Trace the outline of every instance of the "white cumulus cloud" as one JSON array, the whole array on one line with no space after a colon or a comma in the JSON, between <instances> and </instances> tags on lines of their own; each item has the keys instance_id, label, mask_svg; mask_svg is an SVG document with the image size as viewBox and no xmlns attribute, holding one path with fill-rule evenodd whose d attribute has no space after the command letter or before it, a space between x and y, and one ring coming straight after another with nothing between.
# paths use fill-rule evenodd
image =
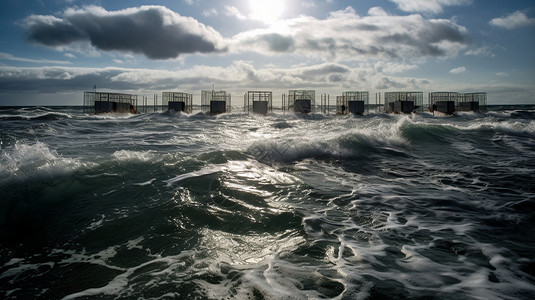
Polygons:
<instances>
[{"instance_id":1,"label":"white cumulus cloud","mask_svg":"<svg viewBox=\"0 0 535 300\"><path fill-rule=\"evenodd\" d=\"M404 11L411 12L442 13L445 6L467 5L472 3L472 0L390 0L397 4L398 8Z\"/></svg>"},{"instance_id":2,"label":"white cumulus cloud","mask_svg":"<svg viewBox=\"0 0 535 300\"><path fill-rule=\"evenodd\" d=\"M228 16L233 16L237 18L239 20L243 20L247 19L247 17L241 13L241 12L237 7L233 6L225 6L226 14Z\"/></svg>"},{"instance_id":3,"label":"white cumulus cloud","mask_svg":"<svg viewBox=\"0 0 535 300\"><path fill-rule=\"evenodd\" d=\"M535 18L528 18L524 12L517 11L513 13L506 16L492 19L489 23L494 26L503 28L507 29L511 29L535 25Z\"/></svg>"},{"instance_id":4,"label":"white cumulus cloud","mask_svg":"<svg viewBox=\"0 0 535 300\"><path fill-rule=\"evenodd\" d=\"M449 57L457 55L459 51L467 46L469 42L467 29L450 20L440 19L427 19L417 14L406 16L396 16L388 15L378 8L374 8L371 15L362 17L356 14L353 8L349 7L344 10L333 12L326 19L319 19L312 17L301 17L287 20L269 28L246 31L236 35L232 39L234 46L230 50L235 52L248 51L270 55L291 54L304 55L328 61L343 60L355 60L379 58L384 59L419 59L423 57Z\"/></svg>"},{"instance_id":5,"label":"white cumulus cloud","mask_svg":"<svg viewBox=\"0 0 535 300\"><path fill-rule=\"evenodd\" d=\"M458 74L462 73L466 71L466 68L463 66L459 67L458 67L450 70L449 73L452 74Z\"/></svg>"}]
</instances>

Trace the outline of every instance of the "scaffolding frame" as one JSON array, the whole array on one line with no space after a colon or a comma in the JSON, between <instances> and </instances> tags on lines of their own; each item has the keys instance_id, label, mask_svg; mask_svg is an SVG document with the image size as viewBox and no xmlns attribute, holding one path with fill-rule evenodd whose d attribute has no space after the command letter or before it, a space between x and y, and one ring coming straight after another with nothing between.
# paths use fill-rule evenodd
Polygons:
<instances>
[{"instance_id":1,"label":"scaffolding frame","mask_svg":"<svg viewBox=\"0 0 535 300\"><path fill-rule=\"evenodd\" d=\"M205 90L201 90L201 110L206 113L215 114L226 112L231 112L231 94L225 91ZM221 111L223 107L215 112L214 107L214 102L224 102L224 107L225 111Z\"/></svg>"},{"instance_id":2,"label":"scaffolding frame","mask_svg":"<svg viewBox=\"0 0 535 300\"><path fill-rule=\"evenodd\" d=\"M249 91L244 94L244 110L247 114L251 112L265 115L272 112L273 109L272 104L272 91Z\"/></svg>"},{"instance_id":3,"label":"scaffolding frame","mask_svg":"<svg viewBox=\"0 0 535 300\"><path fill-rule=\"evenodd\" d=\"M315 90L289 90L287 100L288 110L291 110L295 112L308 113L315 111Z\"/></svg>"},{"instance_id":4,"label":"scaffolding frame","mask_svg":"<svg viewBox=\"0 0 535 300\"><path fill-rule=\"evenodd\" d=\"M193 95L189 93L179 92L162 92L162 105L169 110L174 109L172 110L182 111L186 113L191 113L193 109L192 101ZM183 105L177 104L181 102L183 103ZM180 106L180 110L175 109Z\"/></svg>"},{"instance_id":5,"label":"scaffolding frame","mask_svg":"<svg viewBox=\"0 0 535 300\"><path fill-rule=\"evenodd\" d=\"M429 111L434 113L436 111L447 114L452 114L455 112L455 108L460 99L463 96L457 92L432 92L428 94L428 99Z\"/></svg>"},{"instance_id":6,"label":"scaffolding frame","mask_svg":"<svg viewBox=\"0 0 535 300\"><path fill-rule=\"evenodd\" d=\"M113 103L128 104L128 110L126 111L123 109L119 111L114 110L110 111L103 111L106 112L132 112L132 109L137 112L137 103L138 97L137 95L120 93L100 92L93 91L91 92L84 92L83 105L83 109L84 113L92 113L94 114L104 112L97 110L96 105L101 102L112 104Z\"/></svg>"},{"instance_id":7,"label":"scaffolding frame","mask_svg":"<svg viewBox=\"0 0 535 300\"><path fill-rule=\"evenodd\" d=\"M369 91L347 91L342 93L342 96L337 96L336 101L336 114L341 115L345 115L350 113L357 114L362 114L365 112L367 113L369 109ZM357 105L360 108L364 109L357 109Z\"/></svg>"},{"instance_id":8,"label":"scaffolding frame","mask_svg":"<svg viewBox=\"0 0 535 300\"><path fill-rule=\"evenodd\" d=\"M487 106L487 92L473 92L471 93L464 93L459 97L459 101L456 104L456 109L460 111L475 111L477 112L481 111L485 111Z\"/></svg>"},{"instance_id":9,"label":"scaffolding frame","mask_svg":"<svg viewBox=\"0 0 535 300\"><path fill-rule=\"evenodd\" d=\"M390 113L402 113L423 112L423 92L415 91L409 91L407 92L384 92L384 98L385 112Z\"/></svg>"},{"instance_id":10,"label":"scaffolding frame","mask_svg":"<svg viewBox=\"0 0 535 300\"><path fill-rule=\"evenodd\" d=\"M325 93L324 93L320 95L320 112L325 114L329 114L330 102L330 95Z\"/></svg>"}]
</instances>

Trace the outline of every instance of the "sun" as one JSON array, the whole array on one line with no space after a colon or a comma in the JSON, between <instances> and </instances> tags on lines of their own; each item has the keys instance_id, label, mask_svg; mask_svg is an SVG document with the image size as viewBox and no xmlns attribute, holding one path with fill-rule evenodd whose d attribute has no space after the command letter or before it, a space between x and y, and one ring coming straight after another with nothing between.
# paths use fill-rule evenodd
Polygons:
<instances>
[{"instance_id":1,"label":"sun","mask_svg":"<svg viewBox=\"0 0 535 300\"><path fill-rule=\"evenodd\" d=\"M284 12L285 8L285 0L249 0L249 3L251 11L250 17L253 19L265 22L266 23L272 23L276 21L281 17Z\"/></svg>"}]
</instances>

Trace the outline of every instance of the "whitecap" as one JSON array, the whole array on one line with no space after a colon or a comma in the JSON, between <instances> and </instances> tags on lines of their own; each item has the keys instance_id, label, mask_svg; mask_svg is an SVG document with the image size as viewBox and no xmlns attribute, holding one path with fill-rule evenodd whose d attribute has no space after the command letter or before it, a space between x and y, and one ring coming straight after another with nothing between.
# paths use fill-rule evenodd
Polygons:
<instances>
[{"instance_id":1,"label":"whitecap","mask_svg":"<svg viewBox=\"0 0 535 300\"><path fill-rule=\"evenodd\" d=\"M152 161L156 156L154 152L155 151L148 150L150 151L141 151L123 150L119 150L114 152L111 156L120 161L134 161L145 162Z\"/></svg>"},{"instance_id":2,"label":"whitecap","mask_svg":"<svg viewBox=\"0 0 535 300\"><path fill-rule=\"evenodd\" d=\"M54 150L49 148L46 144L39 142L33 144L29 144L21 142L17 142L13 146L3 149L0 158L0 181L20 181L35 178L45 177L46 178L70 174L85 165L77 159L64 157Z\"/></svg>"}]
</instances>

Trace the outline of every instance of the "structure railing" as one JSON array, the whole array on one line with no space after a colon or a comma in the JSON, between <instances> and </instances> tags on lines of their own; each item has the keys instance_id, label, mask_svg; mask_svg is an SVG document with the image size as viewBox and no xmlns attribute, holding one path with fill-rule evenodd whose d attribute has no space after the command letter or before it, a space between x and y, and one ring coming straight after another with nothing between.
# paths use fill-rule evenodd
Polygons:
<instances>
[{"instance_id":1,"label":"structure railing","mask_svg":"<svg viewBox=\"0 0 535 300\"><path fill-rule=\"evenodd\" d=\"M94 92L84 92L83 107L84 112L89 113L93 113L97 114L102 113L137 113L137 95L119 93L99 92Z\"/></svg>"},{"instance_id":2,"label":"structure railing","mask_svg":"<svg viewBox=\"0 0 535 300\"><path fill-rule=\"evenodd\" d=\"M162 92L162 105L170 111L175 111L180 112L191 113L193 109L192 101L193 95L189 93L177 92Z\"/></svg>"},{"instance_id":3,"label":"structure railing","mask_svg":"<svg viewBox=\"0 0 535 300\"><path fill-rule=\"evenodd\" d=\"M336 101L336 114L345 115L350 113L352 114L361 115L368 111L369 103L369 92L365 91L348 91L342 93L342 96L337 96Z\"/></svg>"},{"instance_id":4,"label":"structure railing","mask_svg":"<svg viewBox=\"0 0 535 300\"><path fill-rule=\"evenodd\" d=\"M455 108L462 94L455 92L432 92L428 94L429 111L434 113L436 111L442 113L451 115L455 112Z\"/></svg>"},{"instance_id":5,"label":"structure railing","mask_svg":"<svg viewBox=\"0 0 535 300\"><path fill-rule=\"evenodd\" d=\"M331 109L335 109L338 115L367 113L372 109L376 112L383 111L389 113L404 113L423 112L423 92L414 91L404 92L385 92L382 97L381 92L376 93L375 105L369 105L369 91L347 91L336 97L336 106L330 106L329 94L321 94L321 105L316 107L314 90L289 90L288 94L283 93L281 100L281 112L289 111L303 113L315 112L318 108L323 113L328 114ZM138 96L131 94L93 91L84 93L83 104L83 111L87 113L110 113L114 112L123 113L137 113L140 108L145 112L150 108L148 98L144 96L140 107L138 103ZM487 106L487 92L460 93L454 92L430 92L425 108L432 112L438 111L447 114L452 114L458 111L485 111ZM231 112L231 94L225 91L203 90L201 94L201 111L212 114ZM273 112L273 95L271 91L249 91L244 94L244 111L265 114ZM193 111L193 94L179 92L162 92L161 108L190 113ZM158 107L158 95L155 94L153 104L155 113Z\"/></svg>"},{"instance_id":6,"label":"structure railing","mask_svg":"<svg viewBox=\"0 0 535 300\"><path fill-rule=\"evenodd\" d=\"M315 90L289 90L287 100L288 110L293 112L306 113L314 112L315 106Z\"/></svg>"},{"instance_id":7,"label":"structure railing","mask_svg":"<svg viewBox=\"0 0 535 300\"><path fill-rule=\"evenodd\" d=\"M486 110L487 104L487 92L475 92L473 93L463 93L459 100L456 104L456 111L474 111L476 112Z\"/></svg>"},{"instance_id":8,"label":"structure railing","mask_svg":"<svg viewBox=\"0 0 535 300\"><path fill-rule=\"evenodd\" d=\"M249 91L244 94L244 111L248 113L252 112L254 113L261 114L265 115L272 112L273 108L272 103L272 91Z\"/></svg>"},{"instance_id":9,"label":"structure railing","mask_svg":"<svg viewBox=\"0 0 535 300\"><path fill-rule=\"evenodd\" d=\"M201 93L201 111L211 114L217 114L229 112L231 111L231 94L225 91L203 90Z\"/></svg>"},{"instance_id":10,"label":"structure railing","mask_svg":"<svg viewBox=\"0 0 535 300\"><path fill-rule=\"evenodd\" d=\"M384 92L385 112L390 113L404 113L423 112L423 92L410 91L410 92Z\"/></svg>"}]
</instances>

